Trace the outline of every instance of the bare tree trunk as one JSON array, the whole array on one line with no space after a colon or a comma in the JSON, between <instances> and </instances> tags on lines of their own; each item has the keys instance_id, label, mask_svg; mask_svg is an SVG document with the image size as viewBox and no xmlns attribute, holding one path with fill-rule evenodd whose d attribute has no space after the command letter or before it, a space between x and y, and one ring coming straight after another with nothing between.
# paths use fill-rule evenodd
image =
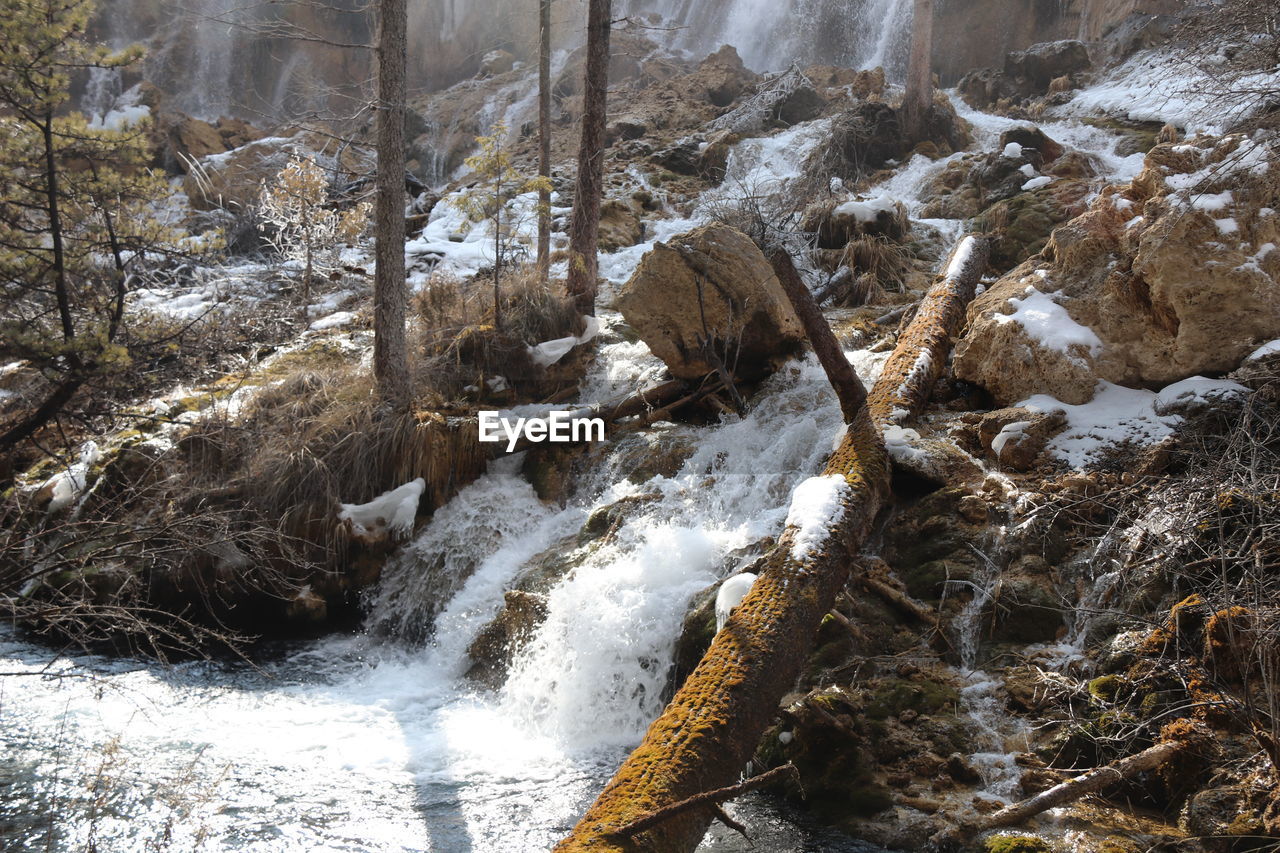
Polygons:
<instances>
[{"instance_id":1,"label":"bare tree trunk","mask_svg":"<svg viewBox=\"0 0 1280 853\"><path fill-rule=\"evenodd\" d=\"M597 289L598 265L597 245L603 189L603 166L608 83L609 46L612 23L611 0L589 0L587 36L587 54L584 87L584 110L573 211L570 228L570 260L567 289L582 313L594 315Z\"/></svg>"},{"instance_id":2,"label":"bare tree trunk","mask_svg":"<svg viewBox=\"0 0 1280 853\"><path fill-rule=\"evenodd\" d=\"M928 134L928 121L933 99L932 72L931 62L933 18L933 0L914 0L914 8L911 47L902 112L903 135L910 146L927 139Z\"/></svg>"},{"instance_id":3,"label":"bare tree trunk","mask_svg":"<svg viewBox=\"0 0 1280 853\"><path fill-rule=\"evenodd\" d=\"M379 0L379 23L377 43L377 117L376 136L377 158L375 214L374 353L374 370L379 396L385 402L397 407L408 406L411 394L405 327L406 314L405 223L405 130L407 15L406 0Z\"/></svg>"},{"instance_id":4,"label":"bare tree trunk","mask_svg":"<svg viewBox=\"0 0 1280 853\"><path fill-rule=\"evenodd\" d=\"M785 249L778 247L770 253L769 260L792 306L805 329L806 335L840 401L846 423L852 423L866 402L866 389L858 379L813 296L809 292L799 275L790 256Z\"/></svg>"},{"instance_id":5,"label":"bare tree trunk","mask_svg":"<svg viewBox=\"0 0 1280 853\"><path fill-rule=\"evenodd\" d=\"M539 175L549 180L551 171L551 91L550 68L551 44L551 0L540 0L539 81ZM545 289L549 284L550 224L551 191L549 185L539 191L537 254L537 268L539 281Z\"/></svg>"},{"instance_id":6,"label":"bare tree trunk","mask_svg":"<svg viewBox=\"0 0 1280 853\"><path fill-rule=\"evenodd\" d=\"M644 851L671 853L695 849L712 816L704 810L681 813L643 832L621 839L615 833L646 815L735 780L806 661L817 628L848 579L850 568L888 492L888 462L878 424L893 422L893 413L882 408L892 403L904 405L908 415L922 411L932 386L912 382L910 374L919 360L917 347L930 347L929 358L936 361L935 341L950 341L962 321L977 278L966 287L945 276L925 301L934 307L919 312L822 474L834 481L841 509L827 520L789 525L765 559L757 581L665 710L567 838L555 848L560 853ZM955 255L971 257L983 243L979 240L956 252L947 269L956 268ZM908 388L909 398L896 392Z\"/></svg>"}]
</instances>

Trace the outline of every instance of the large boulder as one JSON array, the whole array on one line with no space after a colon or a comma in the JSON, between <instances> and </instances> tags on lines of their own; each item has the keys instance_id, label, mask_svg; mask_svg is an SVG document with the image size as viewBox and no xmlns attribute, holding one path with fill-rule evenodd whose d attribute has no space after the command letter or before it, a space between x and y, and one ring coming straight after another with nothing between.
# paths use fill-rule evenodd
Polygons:
<instances>
[{"instance_id":1,"label":"large boulder","mask_svg":"<svg viewBox=\"0 0 1280 853\"><path fill-rule=\"evenodd\" d=\"M666 243L659 243L646 255L618 297L616 305L633 328L677 378L698 379L715 370L718 357L740 378L753 378L767 373L776 359L795 350L803 340L803 330L767 259L748 236L726 225L712 223Z\"/></svg>"},{"instance_id":2,"label":"large boulder","mask_svg":"<svg viewBox=\"0 0 1280 853\"><path fill-rule=\"evenodd\" d=\"M1062 40L1034 45L1025 50L1008 53L1005 62L1005 73L1012 77L1024 79L1040 91L1045 91L1054 79L1084 72L1091 68L1091 60L1087 47L1079 40Z\"/></svg>"},{"instance_id":3,"label":"large boulder","mask_svg":"<svg viewBox=\"0 0 1280 853\"><path fill-rule=\"evenodd\" d=\"M1157 146L1148 156L1143 172L1129 185L1104 189L1086 212L1055 230L1042 254L1004 276L970 305L968 330L955 349L956 377L981 385L1002 405L1011 405L1033 394L1047 393L1073 405L1090 400L1098 379L1129 386L1161 387L1196 375L1216 375L1232 369L1260 343L1280 337L1280 222L1280 168L1276 141L1233 136L1190 144Z\"/></svg>"},{"instance_id":4,"label":"large boulder","mask_svg":"<svg viewBox=\"0 0 1280 853\"><path fill-rule=\"evenodd\" d=\"M318 156L305 141L305 134L293 138L269 137L257 140L229 151L211 154L199 160L199 168L191 171L184 177L183 188L192 207L198 210L212 210L218 208L233 210L246 209L256 205L263 184L274 180L295 152Z\"/></svg>"}]
</instances>

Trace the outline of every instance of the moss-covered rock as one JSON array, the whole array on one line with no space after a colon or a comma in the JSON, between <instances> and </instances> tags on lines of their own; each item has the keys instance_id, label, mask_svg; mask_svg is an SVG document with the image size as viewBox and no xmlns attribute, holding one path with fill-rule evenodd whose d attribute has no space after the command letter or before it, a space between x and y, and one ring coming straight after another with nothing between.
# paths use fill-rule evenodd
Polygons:
<instances>
[{"instance_id":1,"label":"moss-covered rock","mask_svg":"<svg viewBox=\"0 0 1280 853\"><path fill-rule=\"evenodd\" d=\"M1053 853L1054 849L1050 843L1040 837L1029 835L1002 834L989 837L983 841L983 850L987 853Z\"/></svg>"}]
</instances>

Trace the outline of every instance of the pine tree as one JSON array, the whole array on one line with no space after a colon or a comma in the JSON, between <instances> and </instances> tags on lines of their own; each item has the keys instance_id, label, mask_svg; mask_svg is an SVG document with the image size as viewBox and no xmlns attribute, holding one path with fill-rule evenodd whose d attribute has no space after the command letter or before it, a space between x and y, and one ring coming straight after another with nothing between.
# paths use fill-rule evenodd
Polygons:
<instances>
[{"instance_id":1,"label":"pine tree","mask_svg":"<svg viewBox=\"0 0 1280 853\"><path fill-rule=\"evenodd\" d=\"M380 398L394 408L408 408L411 394L406 328L405 200L406 148L405 144L407 40L407 0L379 0L377 45L376 198L375 205L374 372Z\"/></svg>"},{"instance_id":2,"label":"pine tree","mask_svg":"<svg viewBox=\"0 0 1280 853\"><path fill-rule=\"evenodd\" d=\"M611 0L588 0L587 51L584 86L584 110L573 211L570 226L570 260L567 289L582 313L594 314L597 289L598 263L597 245L603 189L603 170L608 82L610 36L613 22Z\"/></svg>"},{"instance_id":3,"label":"pine tree","mask_svg":"<svg viewBox=\"0 0 1280 853\"><path fill-rule=\"evenodd\" d=\"M122 67L140 59L138 48L115 53L87 44L85 34L93 9L91 0L26 0L7 4L0 35L0 360L23 360L40 371L51 386L42 403L0 434L0 450L26 439L59 414L81 388L102 382L128 369L135 355L125 340L125 305L130 279L147 254L178 246L179 235L155 219L155 204L169 194L163 179L149 169L148 120L93 122L66 107L71 74L96 67Z\"/></svg>"},{"instance_id":4,"label":"pine tree","mask_svg":"<svg viewBox=\"0 0 1280 853\"><path fill-rule=\"evenodd\" d=\"M479 152L465 160L465 164L479 179L476 185L456 197L452 202L474 222L490 222L493 234L494 261L493 265L494 325L500 329L502 325L501 310L500 275L512 252L512 244L520 240L519 223L514 220L511 205L518 196L535 191L549 197L551 186L549 179L542 177L526 178L514 166L511 155L504 145L508 128L500 121L492 128L490 136L478 137ZM541 216L542 201L537 205Z\"/></svg>"},{"instance_id":5,"label":"pine tree","mask_svg":"<svg viewBox=\"0 0 1280 853\"><path fill-rule=\"evenodd\" d=\"M332 273L337 267L339 244L354 242L367 228L371 204L365 201L341 213L331 209L328 182L323 169L313 158L295 154L273 183L261 189L259 209L264 221L275 229L267 240L288 260L300 262L303 266L302 309L304 313L310 300L314 275Z\"/></svg>"}]
</instances>

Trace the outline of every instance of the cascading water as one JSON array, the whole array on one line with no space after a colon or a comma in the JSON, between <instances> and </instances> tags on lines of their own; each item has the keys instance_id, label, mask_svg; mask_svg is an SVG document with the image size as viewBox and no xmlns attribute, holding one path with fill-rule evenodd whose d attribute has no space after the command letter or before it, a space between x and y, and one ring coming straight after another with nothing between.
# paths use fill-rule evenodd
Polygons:
<instances>
[{"instance_id":1,"label":"cascading water","mask_svg":"<svg viewBox=\"0 0 1280 853\"><path fill-rule=\"evenodd\" d=\"M0 648L4 670L29 672L18 704L0 695L8 735L0 759L0 823L14 822L26 844L39 845L54 831L53 849L79 849L91 838L103 849L126 849L150 833L162 835L175 816L165 800L189 799L181 833L206 832L236 851L494 851L547 849L569 825L660 709L676 636L690 598L734 566L733 553L779 532L795 485L821 468L842 420L821 369L811 360L794 364L772 379L753 411L708 428L671 427L669 439L692 450L676 474L631 481L638 455L625 441L610 452L564 508L543 504L519 473L519 458L504 459L441 510L384 578L370 618L386 632L403 631L438 614L426 645L385 642L369 637L324 640L255 670L204 663L158 668L93 659L63 660L52 671L64 679L36 680L49 654L9 639ZM529 558L573 536L596 508L644 495L610 540L593 548L549 593L546 620L513 664L505 686L491 692L463 679L470 643L503 605L503 593ZM592 389L653 371L658 362L642 347L618 342L604 347ZM865 381L873 379L885 355L851 354ZM52 812L63 815L56 830L21 817ZM107 793L82 784L102 776ZM442 586L426 580L452 575Z\"/></svg>"},{"instance_id":2,"label":"cascading water","mask_svg":"<svg viewBox=\"0 0 1280 853\"><path fill-rule=\"evenodd\" d=\"M785 0L714 0L705 3L686 0L630 0L625 7L628 14L654 13L668 25L681 28L671 44L701 56L723 44L735 45L746 64L759 71L779 71L794 62L833 64L857 68L884 67L893 80L904 74L912 8L911 0Z\"/></svg>"}]
</instances>

